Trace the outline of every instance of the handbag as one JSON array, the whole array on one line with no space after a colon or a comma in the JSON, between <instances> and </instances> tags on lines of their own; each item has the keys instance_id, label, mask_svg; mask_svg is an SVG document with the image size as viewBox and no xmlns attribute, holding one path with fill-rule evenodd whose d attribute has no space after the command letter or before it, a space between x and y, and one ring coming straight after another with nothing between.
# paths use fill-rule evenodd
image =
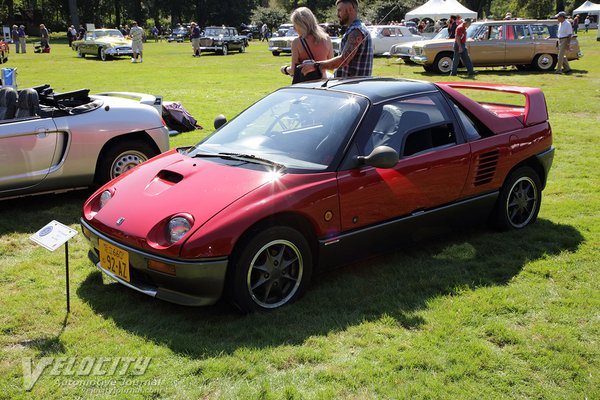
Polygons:
<instances>
[{"instance_id":1,"label":"handbag","mask_svg":"<svg viewBox=\"0 0 600 400\"><path fill-rule=\"evenodd\" d=\"M316 69L305 75L302 72L300 65L297 65L293 76L292 84L294 84L302 82L318 80L322 79L322 74L320 70ZM308 45L305 41L304 38L300 38L300 41L306 52L310 57L311 60L314 60L314 57Z\"/></svg>"}]
</instances>

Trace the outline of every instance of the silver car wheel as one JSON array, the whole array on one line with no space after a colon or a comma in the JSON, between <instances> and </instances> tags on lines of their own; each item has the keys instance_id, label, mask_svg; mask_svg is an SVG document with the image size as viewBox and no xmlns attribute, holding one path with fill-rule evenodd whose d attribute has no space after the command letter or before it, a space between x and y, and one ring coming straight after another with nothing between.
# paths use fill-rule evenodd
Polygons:
<instances>
[{"instance_id":1,"label":"silver car wheel","mask_svg":"<svg viewBox=\"0 0 600 400\"><path fill-rule=\"evenodd\" d=\"M222 46L222 51L221 49L222 55L228 55L228 47L226 44Z\"/></svg>"},{"instance_id":2,"label":"silver car wheel","mask_svg":"<svg viewBox=\"0 0 600 400\"><path fill-rule=\"evenodd\" d=\"M247 277L247 287L253 301L262 308L273 309L288 303L297 292L302 280L304 265L301 252L295 244L286 240L273 240L266 244L256 253L251 262Z\"/></svg>"},{"instance_id":3,"label":"silver car wheel","mask_svg":"<svg viewBox=\"0 0 600 400\"><path fill-rule=\"evenodd\" d=\"M534 216L538 207L538 192L536 184L529 176L523 176L517 180L512 186L506 204L506 214L510 223L513 227L518 229L527 225Z\"/></svg>"},{"instance_id":4,"label":"silver car wheel","mask_svg":"<svg viewBox=\"0 0 600 400\"><path fill-rule=\"evenodd\" d=\"M144 153L133 150L129 150L120 154L116 157L112 163L110 170L110 179L113 179L118 176L140 164L148 160L148 157Z\"/></svg>"},{"instance_id":5,"label":"silver car wheel","mask_svg":"<svg viewBox=\"0 0 600 400\"><path fill-rule=\"evenodd\" d=\"M102 61L106 61L107 60L107 56L104 48L100 48L99 53L100 58Z\"/></svg>"},{"instance_id":6,"label":"silver car wheel","mask_svg":"<svg viewBox=\"0 0 600 400\"><path fill-rule=\"evenodd\" d=\"M438 55L435 60L434 67L434 68L437 73L446 74L450 73L452 68L452 56L450 55L444 54L442 55Z\"/></svg>"},{"instance_id":7,"label":"silver car wheel","mask_svg":"<svg viewBox=\"0 0 600 400\"><path fill-rule=\"evenodd\" d=\"M82 51L80 47L77 47L77 54L79 58L84 58L85 56L85 55Z\"/></svg>"},{"instance_id":8,"label":"silver car wheel","mask_svg":"<svg viewBox=\"0 0 600 400\"><path fill-rule=\"evenodd\" d=\"M554 68L556 64L555 57L551 54L547 53L543 53L538 55L535 59L534 65L537 70L542 71L548 71L554 69Z\"/></svg>"}]
</instances>

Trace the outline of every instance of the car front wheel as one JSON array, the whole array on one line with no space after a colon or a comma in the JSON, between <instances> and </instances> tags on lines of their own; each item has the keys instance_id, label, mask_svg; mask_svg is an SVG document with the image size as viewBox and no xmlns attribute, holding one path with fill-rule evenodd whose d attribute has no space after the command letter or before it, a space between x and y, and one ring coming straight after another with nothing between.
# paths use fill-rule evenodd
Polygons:
<instances>
[{"instance_id":1,"label":"car front wheel","mask_svg":"<svg viewBox=\"0 0 600 400\"><path fill-rule=\"evenodd\" d=\"M99 184L103 184L115 178L156 155L157 153L149 144L143 141L135 140L125 140L109 146L106 151L102 154L98 164L97 173L97 180Z\"/></svg>"},{"instance_id":2,"label":"car front wheel","mask_svg":"<svg viewBox=\"0 0 600 400\"><path fill-rule=\"evenodd\" d=\"M222 56L223 55L228 55L228 46L225 44L224 44L221 49Z\"/></svg>"},{"instance_id":3,"label":"car front wheel","mask_svg":"<svg viewBox=\"0 0 600 400\"><path fill-rule=\"evenodd\" d=\"M534 60L533 67L540 71L550 71L554 69L557 62L557 58L553 54L543 53L536 56Z\"/></svg>"},{"instance_id":4,"label":"car front wheel","mask_svg":"<svg viewBox=\"0 0 600 400\"><path fill-rule=\"evenodd\" d=\"M537 218L540 208L542 196L540 179L537 173L531 167L520 167L511 173L505 182L502 188L494 211L493 220L495 226L502 230L517 229L521 229L534 222Z\"/></svg>"},{"instance_id":5,"label":"car front wheel","mask_svg":"<svg viewBox=\"0 0 600 400\"><path fill-rule=\"evenodd\" d=\"M447 53L443 53L438 55L435 60L433 67L435 72L442 74L448 74L451 72L452 64L452 58L453 58L452 54Z\"/></svg>"},{"instance_id":6,"label":"car front wheel","mask_svg":"<svg viewBox=\"0 0 600 400\"><path fill-rule=\"evenodd\" d=\"M277 56L276 57L280 55L280 52L278 51L272 51L273 56Z\"/></svg>"},{"instance_id":7,"label":"car front wheel","mask_svg":"<svg viewBox=\"0 0 600 400\"><path fill-rule=\"evenodd\" d=\"M85 56L85 55L80 47L77 47L77 56L80 58L84 58Z\"/></svg>"},{"instance_id":8,"label":"car front wheel","mask_svg":"<svg viewBox=\"0 0 600 400\"><path fill-rule=\"evenodd\" d=\"M102 61L106 61L108 57L106 53L104 48L100 48L99 51L99 57Z\"/></svg>"},{"instance_id":9,"label":"car front wheel","mask_svg":"<svg viewBox=\"0 0 600 400\"><path fill-rule=\"evenodd\" d=\"M305 291L312 273L312 254L308 243L304 236L298 230L285 226L270 227L251 237L247 242L243 244L238 256L234 256L234 272L232 278L232 301L244 312L267 311L276 309L293 302Z\"/></svg>"},{"instance_id":10,"label":"car front wheel","mask_svg":"<svg viewBox=\"0 0 600 400\"><path fill-rule=\"evenodd\" d=\"M242 43L239 50L240 53L244 53L246 50L246 45L245 47L244 43Z\"/></svg>"}]
</instances>

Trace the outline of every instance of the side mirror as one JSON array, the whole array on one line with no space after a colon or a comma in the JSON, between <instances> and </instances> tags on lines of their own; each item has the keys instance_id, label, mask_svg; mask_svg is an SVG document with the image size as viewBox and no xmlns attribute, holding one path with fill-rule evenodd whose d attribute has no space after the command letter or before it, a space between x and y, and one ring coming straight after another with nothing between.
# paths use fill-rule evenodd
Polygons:
<instances>
[{"instance_id":1,"label":"side mirror","mask_svg":"<svg viewBox=\"0 0 600 400\"><path fill-rule=\"evenodd\" d=\"M399 154L395 150L388 146L378 146L367 156L358 156L357 160L363 164L364 164L378 168L391 168L395 166L399 160Z\"/></svg>"},{"instance_id":2,"label":"side mirror","mask_svg":"<svg viewBox=\"0 0 600 400\"><path fill-rule=\"evenodd\" d=\"M217 129L224 125L227 121L226 117L224 115L220 114L221 115L216 116L213 123L215 129Z\"/></svg>"}]
</instances>

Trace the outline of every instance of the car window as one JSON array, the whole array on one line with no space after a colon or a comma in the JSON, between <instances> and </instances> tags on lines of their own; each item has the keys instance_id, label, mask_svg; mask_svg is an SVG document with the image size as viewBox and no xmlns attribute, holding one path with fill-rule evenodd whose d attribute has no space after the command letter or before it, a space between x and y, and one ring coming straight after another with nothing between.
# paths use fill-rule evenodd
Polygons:
<instances>
[{"instance_id":1,"label":"car window","mask_svg":"<svg viewBox=\"0 0 600 400\"><path fill-rule=\"evenodd\" d=\"M467 140L470 141L476 140L482 138L478 130L472 119L459 108L456 104L452 103L454 109L460 119L467 137Z\"/></svg>"},{"instance_id":2,"label":"car window","mask_svg":"<svg viewBox=\"0 0 600 400\"><path fill-rule=\"evenodd\" d=\"M341 157L347 140L366 109L366 99L343 93L337 94L312 90L283 89L268 96L252 106L195 147L191 152L210 153L226 152L250 154L277 162L291 168L317 171L326 170L334 159Z\"/></svg>"},{"instance_id":3,"label":"car window","mask_svg":"<svg viewBox=\"0 0 600 400\"><path fill-rule=\"evenodd\" d=\"M399 152L400 156L409 156L417 153L424 152L439 146L451 145L456 143L456 137L451 117L447 113L443 100L438 94L428 94L415 97L400 99L381 106L380 115L369 138L362 145L363 154L368 154L376 147L384 145L390 147ZM426 143L431 143L428 148L423 147Z\"/></svg>"},{"instance_id":4,"label":"car window","mask_svg":"<svg viewBox=\"0 0 600 400\"><path fill-rule=\"evenodd\" d=\"M513 26L514 32L514 40L527 40L531 39L531 35L529 29L529 25L515 25Z\"/></svg>"},{"instance_id":5,"label":"car window","mask_svg":"<svg viewBox=\"0 0 600 400\"><path fill-rule=\"evenodd\" d=\"M531 24L530 27L532 34L535 39L540 39L557 38L557 25L552 25L552 26L540 24Z\"/></svg>"}]
</instances>

